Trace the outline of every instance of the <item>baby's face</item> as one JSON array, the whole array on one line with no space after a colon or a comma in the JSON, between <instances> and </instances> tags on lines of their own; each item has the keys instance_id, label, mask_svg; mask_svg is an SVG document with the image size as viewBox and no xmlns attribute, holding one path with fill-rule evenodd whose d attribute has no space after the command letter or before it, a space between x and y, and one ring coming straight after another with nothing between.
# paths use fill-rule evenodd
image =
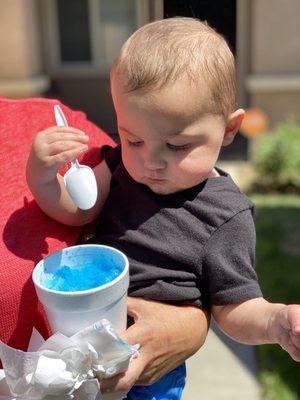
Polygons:
<instances>
[{"instance_id":1,"label":"baby's face","mask_svg":"<svg viewBox=\"0 0 300 400\"><path fill-rule=\"evenodd\" d=\"M215 175L213 169L217 160L223 141L226 123L221 116L201 112L205 109L206 94L180 83L165 88L160 91L147 94L136 92L124 94L120 93L117 83L113 79L112 86L112 93L117 116L119 133L121 142L123 163L130 176L136 181L146 185L154 192L160 194L171 194L195 186L207 178Z\"/></svg>"}]
</instances>

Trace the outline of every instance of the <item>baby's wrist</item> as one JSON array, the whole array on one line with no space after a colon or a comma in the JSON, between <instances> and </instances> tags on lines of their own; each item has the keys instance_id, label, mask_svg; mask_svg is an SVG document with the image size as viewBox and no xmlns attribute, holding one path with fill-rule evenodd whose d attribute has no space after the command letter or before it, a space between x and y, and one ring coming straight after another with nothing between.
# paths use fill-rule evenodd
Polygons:
<instances>
[{"instance_id":1,"label":"baby's wrist","mask_svg":"<svg viewBox=\"0 0 300 400\"><path fill-rule=\"evenodd\" d=\"M49 171L48 170L46 174L41 171L35 173L29 174L27 176L27 181L30 187L33 188L38 188L42 186L47 186L52 184L56 182L57 180L57 173L49 173Z\"/></svg>"},{"instance_id":2,"label":"baby's wrist","mask_svg":"<svg viewBox=\"0 0 300 400\"><path fill-rule=\"evenodd\" d=\"M53 168L45 167L40 163L35 162L30 159L29 158L26 168L26 176L28 184L33 187L47 184L53 182L57 181L58 166L57 168Z\"/></svg>"}]
</instances>

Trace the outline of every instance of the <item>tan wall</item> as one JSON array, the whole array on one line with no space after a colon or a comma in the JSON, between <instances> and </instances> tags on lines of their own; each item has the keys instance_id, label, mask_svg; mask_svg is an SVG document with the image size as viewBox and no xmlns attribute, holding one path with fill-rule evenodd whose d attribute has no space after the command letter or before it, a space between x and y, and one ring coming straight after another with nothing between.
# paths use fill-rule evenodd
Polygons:
<instances>
[{"instance_id":1,"label":"tan wall","mask_svg":"<svg viewBox=\"0 0 300 400\"><path fill-rule=\"evenodd\" d=\"M49 86L49 78L42 74L41 37L40 33L41 23L38 13L39 0L0 0L0 52L1 56L0 67L0 95L13 98L27 97L39 95L43 94Z\"/></svg>"},{"instance_id":2,"label":"tan wall","mask_svg":"<svg viewBox=\"0 0 300 400\"><path fill-rule=\"evenodd\" d=\"M36 0L0 0L0 8L1 12L0 17L0 52L1 56L0 73L0 78L21 78L41 72L41 64L39 56L40 52L39 46L40 46L39 40L40 36L37 27Z\"/></svg>"},{"instance_id":3,"label":"tan wall","mask_svg":"<svg viewBox=\"0 0 300 400\"><path fill-rule=\"evenodd\" d=\"M246 78L246 85L249 95L250 106L260 107L269 115L272 125L289 118L299 121L300 109L300 0L249 0L251 15L249 28L250 32L250 51L248 76Z\"/></svg>"},{"instance_id":4,"label":"tan wall","mask_svg":"<svg viewBox=\"0 0 300 400\"><path fill-rule=\"evenodd\" d=\"M251 0L252 14L251 38L252 46L251 69L253 73L300 73L300 0Z\"/></svg>"}]
</instances>

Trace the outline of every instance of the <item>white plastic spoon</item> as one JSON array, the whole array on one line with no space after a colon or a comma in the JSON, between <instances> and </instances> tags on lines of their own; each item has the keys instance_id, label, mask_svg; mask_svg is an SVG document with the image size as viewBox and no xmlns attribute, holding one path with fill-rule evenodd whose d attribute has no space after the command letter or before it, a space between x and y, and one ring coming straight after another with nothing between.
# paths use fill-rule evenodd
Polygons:
<instances>
[{"instance_id":1,"label":"white plastic spoon","mask_svg":"<svg viewBox=\"0 0 300 400\"><path fill-rule=\"evenodd\" d=\"M83 165L79 164L78 160L76 159L71 162L71 168L65 173L64 178L64 182L69 195L73 201L80 209L85 210L92 208L95 204L97 199L97 184L95 176L93 171L90 167ZM67 121L59 105L54 105L54 112L57 126L68 126Z\"/></svg>"}]
</instances>

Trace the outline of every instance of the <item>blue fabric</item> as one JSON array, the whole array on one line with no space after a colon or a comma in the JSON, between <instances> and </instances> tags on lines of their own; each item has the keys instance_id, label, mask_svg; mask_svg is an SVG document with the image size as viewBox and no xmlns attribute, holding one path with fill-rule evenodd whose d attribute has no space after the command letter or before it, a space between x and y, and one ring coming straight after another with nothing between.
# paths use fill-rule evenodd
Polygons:
<instances>
[{"instance_id":1,"label":"blue fabric","mask_svg":"<svg viewBox=\"0 0 300 400\"><path fill-rule=\"evenodd\" d=\"M127 400L180 400L185 384L186 373L186 369L185 364L181 364L181 365L170 372L164 376L159 380L155 383L149 386L133 386L127 395Z\"/></svg>"}]
</instances>

